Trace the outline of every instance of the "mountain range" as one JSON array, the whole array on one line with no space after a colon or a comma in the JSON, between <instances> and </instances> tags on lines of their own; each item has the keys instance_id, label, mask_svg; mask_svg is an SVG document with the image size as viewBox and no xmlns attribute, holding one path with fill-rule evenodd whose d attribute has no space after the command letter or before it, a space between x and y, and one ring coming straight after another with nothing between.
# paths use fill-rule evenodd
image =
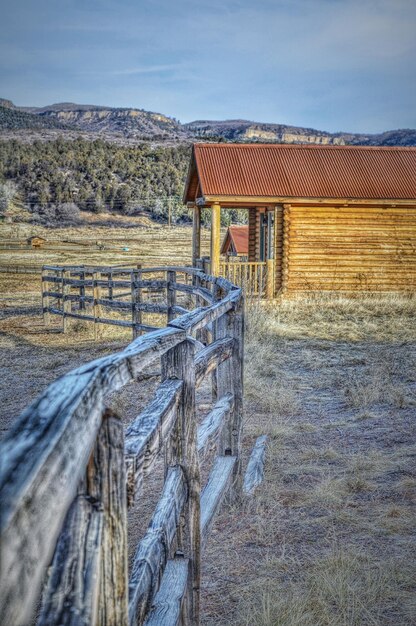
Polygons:
<instances>
[{"instance_id":1,"label":"mountain range","mask_svg":"<svg viewBox=\"0 0 416 626\"><path fill-rule=\"evenodd\" d=\"M29 130L31 139L43 139L56 138L59 134L70 138L75 133L84 135L92 139L99 137L123 143L134 143L138 141L153 141L166 143L189 142L194 140L248 142L306 143L342 145L348 144L363 145L385 145L416 146L416 129L407 129L393 130L377 134L350 133L342 132L332 133L315 129L281 124L257 122L239 119L218 121L202 120L182 124L174 118L163 114L132 108L117 108L94 105L83 105L72 103L59 103L43 107L18 107L9 100L0 99L0 133L5 138L28 135Z\"/></svg>"}]
</instances>

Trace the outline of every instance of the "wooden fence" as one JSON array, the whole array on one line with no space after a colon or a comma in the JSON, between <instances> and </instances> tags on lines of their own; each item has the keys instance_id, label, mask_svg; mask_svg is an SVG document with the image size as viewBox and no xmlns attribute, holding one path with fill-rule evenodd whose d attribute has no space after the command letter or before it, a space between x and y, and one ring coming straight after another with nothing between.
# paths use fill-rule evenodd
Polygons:
<instances>
[{"instance_id":1,"label":"wooden fence","mask_svg":"<svg viewBox=\"0 0 416 626\"><path fill-rule=\"evenodd\" d=\"M69 266L42 266L42 306L46 326L50 324L50 314L61 316L63 329L66 333L69 319L75 319L94 322L95 332L99 334L100 325L106 324L132 328L133 339L143 333L155 330L178 315L187 313L190 299L196 296L197 302L212 303L212 289L201 284L205 281L189 268L174 267L140 268L127 268L123 266L111 267ZM146 323L145 316L153 318L158 314L164 316L164 323L157 325Z\"/></svg>"},{"instance_id":2,"label":"wooden fence","mask_svg":"<svg viewBox=\"0 0 416 626\"><path fill-rule=\"evenodd\" d=\"M52 383L22 415L0 446L0 486L1 510L0 527L1 573L0 623L6 626L27 625L35 619L40 594L42 599L38 625L106 626L198 624L202 550L215 515L226 493L241 488L241 439L243 399L243 336L244 316L242 291L228 281L188 268L156 268L153 273L166 273L157 286L167 294L165 306L159 305L168 318L167 326L136 338L124 350L83 365ZM149 526L136 550L130 576L127 564L127 507L140 502L141 487L158 457L165 460L164 486ZM162 380L140 415L124 430L120 417L106 407L106 395L140 379L145 369L159 362ZM92 307L103 305L97 289L102 287L102 275L111 272L111 268L53 268L44 268L45 284L61 285L60 295L43 295L63 301L63 317L78 314L65 309L65 304L74 302L69 289L77 289L77 301L91 304L81 288L95 290ZM214 398L212 409L197 425L195 409L195 392L208 375ZM144 303L136 295L149 287L138 269L130 269L129 282L134 315L142 311ZM201 489L200 465L205 449L217 445L215 458L206 485ZM185 293L195 308L186 312L176 307L176 295ZM113 275L113 288L125 289L125 281ZM129 322L135 331L144 331L137 318ZM71 275L85 270L85 277ZM53 308L45 305L47 315Z\"/></svg>"}]
</instances>

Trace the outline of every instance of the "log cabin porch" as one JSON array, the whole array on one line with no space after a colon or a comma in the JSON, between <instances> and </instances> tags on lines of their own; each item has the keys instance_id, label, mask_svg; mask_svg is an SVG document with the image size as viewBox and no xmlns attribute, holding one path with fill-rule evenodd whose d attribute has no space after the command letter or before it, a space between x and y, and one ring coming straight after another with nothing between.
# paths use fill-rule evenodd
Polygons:
<instances>
[{"instance_id":1,"label":"log cabin porch","mask_svg":"<svg viewBox=\"0 0 416 626\"><path fill-rule=\"evenodd\" d=\"M229 202L224 207L215 202L208 206L203 206L211 211L211 224L210 253L209 257L201 257L201 206L193 204L193 215L192 264L196 267L200 267L211 274L219 275L244 288L245 292L249 295L263 298L272 299L281 285L276 269L281 268L281 263L276 264L275 253L281 256L282 244L282 214L283 208L274 206L244 207ZM248 212L248 254L246 259L221 255L221 210L230 208L246 208Z\"/></svg>"}]
</instances>

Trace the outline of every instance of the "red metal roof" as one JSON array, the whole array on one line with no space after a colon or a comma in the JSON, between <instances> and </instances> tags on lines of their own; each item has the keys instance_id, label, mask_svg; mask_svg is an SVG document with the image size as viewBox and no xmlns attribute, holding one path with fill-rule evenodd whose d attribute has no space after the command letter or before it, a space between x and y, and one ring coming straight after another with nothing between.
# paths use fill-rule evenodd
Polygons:
<instances>
[{"instance_id":1,"label":"red metal roof","mask_svg":"<svg viewBox=\"0 0 416 626\"><path fill-rule=\"evenodd\" d=\"M232 243L235 251L238 254L244 255L248 255L249 239L249 230L247 225L233 225L228 227L226 235L223 243L221 249L221 254L226 254L229 250L229 244Z\"/></svg>"},{"instance_id":2,"label":"red metal roof","mask_svg":"<svg viewBox=\"0 0 416 626\"><path fill-rule=\"evenodd\" d=\"M200 185L200 196L236 196L282 198L298 197L307 198L395 199L416 199L416 148L387 147L337 146L279 144L212 144L196 143L193 149L193 155L185 193L185 200L194 201L193 193L197 187L196 176Z\"/></svg>"}]
</instances>

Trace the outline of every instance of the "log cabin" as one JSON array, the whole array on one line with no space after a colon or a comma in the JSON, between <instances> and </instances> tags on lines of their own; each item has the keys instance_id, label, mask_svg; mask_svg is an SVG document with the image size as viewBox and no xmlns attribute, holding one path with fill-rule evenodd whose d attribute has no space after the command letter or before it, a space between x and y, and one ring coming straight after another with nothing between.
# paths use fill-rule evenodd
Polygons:
<instances>
[{"instance_id":1,"label":"log cabin","mask_svg":"<svg viewBox=\"0 0 416 626\"><path fill-rule=\"evenodd\" d=\"M211 215L210 271L241 282L244 278L254 283L253 292L272 298L284 293L320 291L354 292L361 291L414 291L416 286L416 148L400 147L336 146L277 144L214 144L196 143L193 147L183 199L193 210L193 265L200 257L201 208L210 209ZM249 237L248 262L240 263L241 271L230 276L229 264L220 257L220 212L229 208L248 209Z\"/></svg>"},{"instance_id":2,"label":"log cabin","mask_svg":"<svg viewBox=\"0 0 416 626\"><path fill-rule=\"evenodd\" d=\"M230 225L228 228L222 244L220 253L228 258L229 257L238 257L242 260L248 260L248 241L249 229L247 225Z\"/></svg>"}]
</instances>

